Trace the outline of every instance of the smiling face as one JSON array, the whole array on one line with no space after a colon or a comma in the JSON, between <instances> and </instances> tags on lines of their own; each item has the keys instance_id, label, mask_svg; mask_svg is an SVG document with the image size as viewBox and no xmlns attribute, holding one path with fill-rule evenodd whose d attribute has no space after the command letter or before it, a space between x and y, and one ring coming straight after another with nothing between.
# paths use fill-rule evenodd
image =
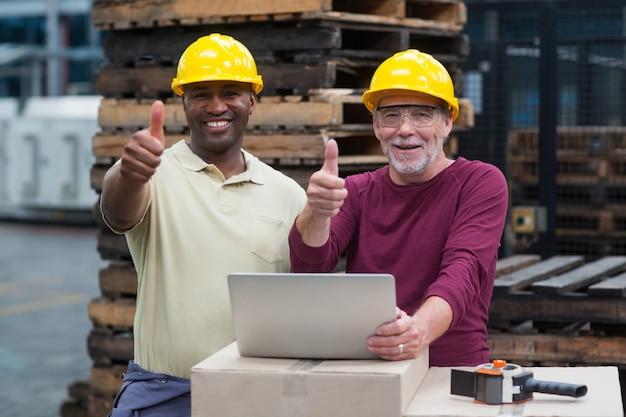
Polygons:
<instances>
[{"instance_id":1,"label":"smiling face","mask_svg":"<svg viewBox=\"0 0 626 417\"><path fill-rule=\"evenodd\" d=\"M231 158L241 158L241 147L246 127L256 104L256 96L252 90L250 84L228 81L211 81L190 84L184 86L183 104L190 132L190 144L192 151L209 163L216 163L220 160Z\"/></svg>"},{"instance_id":2,"label":"smiling face","mask_svg":"<svg viewBox=\"0 0 626 417\"><path fill-rule=\"evenodd\" d=\"M443 102L434 97L423 95L399 96L386 96L381 99L373 113L373 123L374 131L384 153L389 160L391 177L396 184L406 184L424 182L432 178L447 166L448 161L443 151L444 143L452 127L452 119L449 111L444 109ZM432 107L436 108L431 112Z\"/></svg>"}]
</instances>

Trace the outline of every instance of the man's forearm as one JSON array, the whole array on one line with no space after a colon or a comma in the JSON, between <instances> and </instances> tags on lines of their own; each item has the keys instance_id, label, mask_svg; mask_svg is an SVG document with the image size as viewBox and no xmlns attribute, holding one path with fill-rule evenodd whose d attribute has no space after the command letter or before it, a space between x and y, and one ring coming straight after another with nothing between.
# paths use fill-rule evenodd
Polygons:
<instances>
[{"instance_id":1,"label":"man's forearm","mask_svg":"<svg viewBox=\"0 0 626 417\"><path fill-rule=\"evenodd\" d=\"M101 197L102 199L102 210L104 217L111 226L119 230L127 230L133 227L139 220L143 214L150 198L150 188L149 183L142 184L126 180L120 175L119 165L114 165L106 174L103 181Z\"/></svg>"},{"instance_id":2,"label":"man's forearm","mask_svg":"<svg viewBox=\"0 0 626 417\"><path fill-rule=\"evenodd\" d=\"M449 328L452 323L453 317L453 312L451 307L445 299L437 296L430 296L413 315L414 320L420 324L421 332L421 345L429 345L445 333Z\"/></svg>"},{"instance_id":3,"label":"man's forearm","mask_svg":"<svg viewBox=\"0 0 626 417\"><path fill-rule=\"evenodd\" d=\"M314 215L310 207L306 205L301 214L296 220L296 228L304 243L311 247L319 247L324 245L328 240L330 233L330 217L323 217Z\"/></svg>"}]
</instances>

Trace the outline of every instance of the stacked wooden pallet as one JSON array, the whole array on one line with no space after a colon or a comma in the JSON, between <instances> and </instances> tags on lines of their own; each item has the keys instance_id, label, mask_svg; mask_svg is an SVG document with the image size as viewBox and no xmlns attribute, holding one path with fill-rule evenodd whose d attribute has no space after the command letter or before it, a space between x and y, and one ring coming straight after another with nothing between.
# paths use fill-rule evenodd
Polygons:
<instances>
[{"instance_id":1,"label":"stacked wooden pallet","mask_svg":"<svg viewBox=\"0 0 626 417\"><path fill-rule=\"evenodd\" d=\"M582 256L574 255L556 256L542 260L536 255L519 255L500 260L489 312L489 337L492 359L502 358L526 366L568 366L613 365L619 368L626 411L626 308L626 256L608 256L586 262Z\"/></svg>"},{"instance_id":2,"label":"stacked wooden pallet","mask_svg":"<svg viewBox=\"0 0 626 417\"><path fill-rule=\"evenodd\" d=\"M100 130L93 139L94 163L91 174L91 185L99 193L104 173L119 157L132 132L148 125L150 104L157 98L165 103L165 129L167 146L189 135L180 98L171 93L170 82L175 75L178 58L189 43L209 33L218 32L230 35L243 42L254 55L265 85L247 131L244 143L245 148L306 186L310 174L322 165L324 142L329 138L337 139L340 150L340 173L344 175L382 166L386 161L372 132L371 119L360 99L376 67L385 59L401 49L415 48L432 54L447 67L455 83L457 97L462 95L462 75L458 65L468 54L468 39L460 33L466 20L466 9L463 2L455 0L290 0L273 2L254 0L200 2L196 0L93 0L92 20L96 28L106 32L103 48L106 62L96 73L96 91L103 95L98 118ZM133 354L133 325L137 278L124 237L113 234L102 222L96 205L94 216L99 225L98 252L110 264L99 272L101 295L90 303L89 316L94 326L86 342L93 363L87 401L83 397L64 406L64 417L77 417L80 404L89 404L83 414L92 417L106 416L121 385L121 376ZM460 100L461 112L454 127L455 132L473 126L473 110L468 100ZM445 150L450 154L456 153L456 139L453 133Z\"/></svg>"},{"instance_id":3,"label":"stacked wooden pallet","mask_svg":"<svg viewBox=\"0 0 626 417\"><path fill-rule=\"evenodd\" d=\"M291 2L212 2L199 16L195 2L170 1L150 14L152 2L144 1L123 2L111 1L94 2L93 20L98 28L111 31L103 46L107 61L96 75L96 90L105 97L99 119L102 132L95 137L95 155L100 157L98 166L104 168L121 152L121 148L132 132L146 124L149 105L156 98L163 100L169 110L164 129L173 142L188 134L179 98L171 92L170 83L175 74L178 57L189 43L209 32L222 32L233 36L251 49L266 84L243 145L273 165L299 177L304 186L313 166L317 166L322 159L324 139L334 136L339 142L343 174L379 166L385 162L371 128L371 118L360 101L360 95L366 89L376 66L395 51L415 48L431 53L447 66L455 82L458 96L462 95L462 77L457 65L468 54L468 40L460 31L465 20L465 8L462 2L445 0L399 1L333 2L326 0ZM473 110L468 100L461 100L461 115L455 126L456 131L473 126ZM448 153L456 153L456 138L452 136L448 145Z\"/></svg>"},{"instance_id":4,"label":"stacked wooden pallet","mask_svg":"<svg viewBox=\"0 0 626 417\"><path fill-rule=\"evenodd\" d=\"M240 0L235 3L228 0L214 0L208 7L205 3L194 0L169 0L156 3L151 0L134 0L121 2L114 0L94 0L92 21L99 30L123 29L174 25L179 26L213 25L223 23L243 23L269 20L276 21L295 19L301 20L322 18L331 19L346 17L360 22L370 17L377 23L382 22L389 25L398 25L398 19L412 19L404 25L439 29L462 29L466 19L465 4L452 0L364 0L357 2L346 0L284 0L280 2L269 2L257 0Z\"/></svg>"},{"instance_id":5,"label":"stacked wooden pallet","mask_svg":"<svg viewBox=\"0 0 626 417\"><path fill-rule=\"evenodd\" d=\"M557 128L556 229L556 251L560 254L587 254L591 257L626 254L626 189L626 127L599 127L587 126L583 127L561 127ZM512 184L512 206L536 205L538 201L539 161L539 144L538 131L534 129L511 130L509 137L509 154L510 180Z\"/></svg>"}]
</instances>

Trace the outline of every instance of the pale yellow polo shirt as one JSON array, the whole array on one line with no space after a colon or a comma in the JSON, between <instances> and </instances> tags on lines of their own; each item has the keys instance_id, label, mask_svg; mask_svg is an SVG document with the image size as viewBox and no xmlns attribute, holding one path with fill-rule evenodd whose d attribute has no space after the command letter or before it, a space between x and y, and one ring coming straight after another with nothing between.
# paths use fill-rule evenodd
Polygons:
<instances>
[{"instance_id":1,"label":"pale yellow polo shirt","mask_svg":"<svg viewBox=\"0 0 626 417\"><path fill-rule=\"evenodd\" d=\"M134 228L125 234L138 275L137 307L134 324L134 359L137 364L150 371L190 378L191 367L234 340L232 320L226 278L230 272L286 272L290 270L288 234L294 220L306 203L306 192L296 182L244 151L247 171L226 180L214 165L208 165L193 153L182 139L163 154L161 163L151 181L151 201L144 217Z\"/></svg>"}]
</instances>

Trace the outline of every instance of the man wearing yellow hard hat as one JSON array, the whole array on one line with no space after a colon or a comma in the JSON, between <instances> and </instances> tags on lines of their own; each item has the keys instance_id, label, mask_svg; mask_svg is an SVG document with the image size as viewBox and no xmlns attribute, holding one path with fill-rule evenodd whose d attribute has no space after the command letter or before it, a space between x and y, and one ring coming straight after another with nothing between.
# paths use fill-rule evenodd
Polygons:
<instances>
[{"instance_id":1,"label":"man wearing yellow hard hat","mask_svg":"<svg viewBox=\"0 0 626 417\"><path fill-rule=\"evenodd\" d=\"M253 57L245 46L230 36L213 34L200 38L187 47L179 61L176 75L171 85L174 92L181 96L190 134L167 149L164 144L164 122L166 113L163 102L157 101L152 106L150 126L133 134L125 148L120 160L108 171L103 181L101 207L104 219L113 231L125 234L137 273L138 285L134 326L134 359L129 364L122 388L115 401L111 416L160 415L190 417L190 375L192 366L233 341L234 337L227 285L227 274L233 271L288 272L290 267L287 237L291 224L306 202L305 192L295 181L273 169L242 149L244 133L263 85Z\"/></svg>"},{"instance_id":2,"label":"man wearing yellow hard hat","mask_svg":"<svg viewBox=\"0 0 626 417\"><path fill-rule=\"evenodd\" d=\"M428 346L430 366L470 366L488 362L487 330L488 308L492 292L499 245L505 222L508 203L507 185L502 172L492 165L459 157L455 161L444 154L443 147L460 109L451 78L444 66L429 54L410 49L391 56L378 67L371 80L370 87L362 96L363 102L372 115L374 133L390 163L383 168L342 178L338 176L338 147L334 140L328 141L323 167L311 176L307 191L308 203L296 221L289 236L292 267L295 272L320 272L333 270L345 252L347 273L390 273L395 276L398 309L396 321L380 325L367 342L369 350L388 360L414 359Z\"/></svg>"}]
</instances>

